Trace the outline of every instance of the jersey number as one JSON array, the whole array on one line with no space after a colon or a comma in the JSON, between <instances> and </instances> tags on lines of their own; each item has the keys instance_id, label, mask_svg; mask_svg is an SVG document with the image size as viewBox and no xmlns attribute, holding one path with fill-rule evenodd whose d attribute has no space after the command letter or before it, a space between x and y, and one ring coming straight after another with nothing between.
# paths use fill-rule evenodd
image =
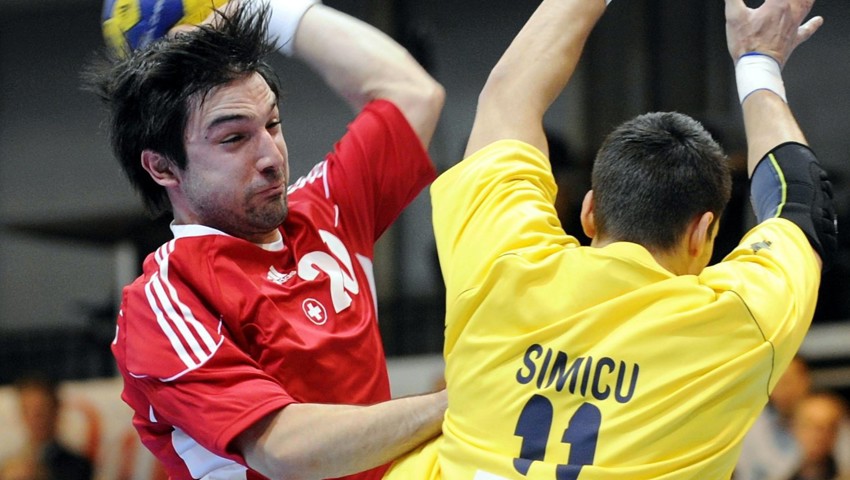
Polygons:
<instances>
[{"instance_id":1,"label":"jersey number","mask_svg":"<svg viewBox=\"0 0 850 480\"><path fill-rule=\"evenodd\" d=\"M298 265L298 273L300 277L308 281L314 280L321 271L327 274L330 281L331 295L335 312L338 313L351 305L352 299L350 294L359 294L359 286L355 277L351 258L345 246L339 238L324 230L319 230L320 236L333 255L324 252L316 251L304 255Z\"/></svg>"},{"instance_id":2,"label":"jersey number","mask_svg":"<svg viewBox=\"0 0 850 480\"><path fill-rule=\"evenodd\" d=\"M567 464L559 464L556 468L556 480L576 480L584 465L591 465L594 460L602 414L597 407L589 403L583 403L571 418L560 441L571 445ZM515 431L515 435L523 438L519 457L513 460L514 467L521 475L527 475L533 461L543 461L553 421L553 405L546 397L534 394L525 405L519 417Z\"/></svg>"}]
</instances>

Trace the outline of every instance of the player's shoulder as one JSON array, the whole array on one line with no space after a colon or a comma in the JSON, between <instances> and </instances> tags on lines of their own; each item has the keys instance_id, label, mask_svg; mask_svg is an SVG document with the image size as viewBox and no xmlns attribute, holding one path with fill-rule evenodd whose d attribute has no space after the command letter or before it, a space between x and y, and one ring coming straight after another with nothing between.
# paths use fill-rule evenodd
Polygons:
<instances>
[{"instance_id":1,"label":"player's shoulder","mask_svg":"<svg viewBox=\"0 0 850 480\"><path fill-rule=\"evenodd\" d=\"M215 270L214 265L219 256L217 250L221 248L214 244L216 240L209 238L193 237L173 239L165 243L147 255L142 265L142 273L123 289L122 306L137 316L139 311L152 312L153 300L159 296L174 294L183 296L186 289L194 291L205 291L211 288L210 273Z\"/></svg>"},{"instance_id":2,"label":"player's shoulder","mask_svg":"<svg viewBox=\"0 0 850 480\"><path fill-rule=\"evenodd\" d=\"M504 138L490 142L474 152L471 153L468 158L492 157L501 158L508 160L517 160L528 159L541 160L545 161L546 155L536 147L522 140L508 138Z\"/></svg>"},{"instance_id":3,"label":"player's shoulder","mask_svg":"<svg viewBox=\"0 0 850 480\"><path fill-rule=\"evenodd\" d=\"M198 226L193 225L182 231L174 238L164 243L148 254L143 264L145 273L161 269L165 265L178 265L182 264L195 265L209 262L216 257L219 252L242 245L247 245L245 241L208 227Z\"/></svg>"},{"instance_id":4,"label":"player's shoulder","mask_svg":"<svg viewBox=\"0 0 850 480\"><path fill-rule=\"evenodd\" d=\"M125 290L118 314L115 336L112 346L113 353L120 366L136 379L148 377L161 380L175 378L200 366L214 354L222 341L221 321L205 311L197 300L191 300L190 288L205 288L201 285L184 286L155 274L147 278L141 278Z\"/></svg>"},{"instance_id":5,"label":"player's shoulder","mask_svg":"<svg viewBox=\"0 0 850 480\"><path fill-rule=\"evenodd\" d=\"M761 222L752 228L743 238L738 248L742 248L757 255L779 261L786 265L793 259L799 259L800 268L806 268L810 266L816 266L816 259L811 244L802 229L793 222L784 218L776 217Z\"/></svg>"},{"instance_id":6,"label":"player's shoulder","mask_svg":"<svg viewBox=\"0 0 850 480\"><path fill-rule=\"evenodd\" d=\"M484 185L509 181L518 178L543 178L547 189L553 196L556 188L547 156L541 151L532 145L522 141L513 139L501 139L492 142L473 152L438 177L431 187L432 195L439 197L453 192L459 195L467 195L470 185Z\"/></svg>"},{"instance_id":7,"label":"player's shoulder","mask_svg":"<svg viewBox=\"0 0 850 480\"><path fill-rule=\"evenodd\" d=\"M287 189L287 194L291 209L296 208L304 201L312 202L328 196L328 192L326 192L328 163L336 159L332 156L328 156L326 159L314 165L308 173L292 181ZM326 195L315 195L323 191Z\"/></svg>"},{"instance_id":8,"label":"player's shoulder","mask_svg":"<svg viewBox=\"0 0 850 480\"><path fill-rule=\"evenodd\" d=\"M372 123L376 121L380 124L391 127L399 127L404 126L412 128L407 119L397 104L388 99L375 99L366 104L362 110L357 114L357 119L353 124L360 122Z\"/></svg>"},{"instance_id":9,"label":"player's shoulder","mask_svg":"<svg viewBox=\"0 0 850 480\"><path fill-rule=\"evenodd\" d=\"M774 229L786 235L797 236L805 235L800 228L793 222L781 217L775 217L764 220L752 227L751 231L768 230Z\"/></svg>"},{"instance_id":10,"label":"player's shoulder","mask_svg":"<svg viewBox=\"0 0 850 480\"><path fill-rule=\"evenodd\" d=\"M404 120L404 116L399 107L392 101L388 99L375 99L366 104L361 113L371 113L386 116L397 117Z\"/></svg>"}]
</instances>

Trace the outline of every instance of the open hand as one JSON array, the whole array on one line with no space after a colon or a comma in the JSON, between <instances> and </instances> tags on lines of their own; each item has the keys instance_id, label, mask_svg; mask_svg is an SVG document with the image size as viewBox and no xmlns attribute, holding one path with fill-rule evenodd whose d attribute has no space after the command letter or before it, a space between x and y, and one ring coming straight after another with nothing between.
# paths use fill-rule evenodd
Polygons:
<instances>
[{"instance_id":1,"label":"open hand","mask_svg":"<svg viewBox=\"0 0 850 480\"><path fill-rule=\"evenodd\" d=\"M757 8L750 8L741 0L726 0L726 33L729 52L735 62L743 55L754 51L772 57L783 67L795 48L813 35L823 23L823 17L817 16L802 23L814 4L814 0L766 0Z\"/></svg>"}]
</instances>

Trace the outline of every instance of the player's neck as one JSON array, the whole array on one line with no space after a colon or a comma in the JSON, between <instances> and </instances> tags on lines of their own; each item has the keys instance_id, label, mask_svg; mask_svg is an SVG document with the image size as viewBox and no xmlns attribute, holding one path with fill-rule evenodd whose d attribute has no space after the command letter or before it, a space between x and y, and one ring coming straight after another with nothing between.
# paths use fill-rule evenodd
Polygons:
<instances>
[{"instance_id":1,"label":"player's neck","mask_svg":"<svg viewBox=\"0 0 850 480\"><path fill-rule=\"evenodd\" d=\"M678 249L668 250L663 251L656 249L650 248L644 245L639 244L648 251L655 261L664 269L676 275L694 274L691 260ZM591 247L598 248L602 248L608 245L622 241L613 239L602 238L598 235L591 240Z\"/></svg>"}]
</instances>

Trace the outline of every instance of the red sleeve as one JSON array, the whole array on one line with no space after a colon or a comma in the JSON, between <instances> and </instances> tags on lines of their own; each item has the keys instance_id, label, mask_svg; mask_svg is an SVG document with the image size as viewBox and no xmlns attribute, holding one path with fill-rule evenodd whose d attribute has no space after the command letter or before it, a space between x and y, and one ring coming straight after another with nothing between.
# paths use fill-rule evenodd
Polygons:
<instances>
[{"instance_id":1,"label":"red sleeve","mask_svg":"<svg viewBox=\"0 0 850 480\"><path fill-rule=\"evenodd\" d=\"M399 215L436 176L436 171L421 141L398 108L389 101L377 100L368 104L348 128L346 135L335 145L334 150L327 158L327 177L331 194L339 208L341 220L355 219L346 223L347 229L362 228L362 234L368 236L365 240L373 244Z\"/></svg>"},{"instance_id":2,"label":"red sleeve","mask_svg":"<svg viewBox=\"0 0 850 480\"><path fill-rule=\"evenodd\" d=\"M213 357L201 367L169 382L150 377L134 380L135 385L149 402L156 420L179 428L199 444L217 455L234 457L231 446L234 439L252 425L266 416L294 402L282 389L280 385L246 360L241 352L226 341Z\"/></svg>"},{"instance_id":3,"label":"red sleeve","mask_svg":"<svg viewBox=\"0 0 850 480\"><path fill-rule=\"evenodd\" d=\"M198 443L217 455L228 456L229 445L240 433L265 416L294 402L278 382L262 371L256 363L233 343L218 314L210 311L201 299L208 295L203 262L169 257L164 246L158 253L160 268L142 277L125 291L118 323L118 334L112 349L126 380L137 393L137 398L127 399L138 415L160 425L170 425L180 429Z\"/></svg>"}]
</instances>

